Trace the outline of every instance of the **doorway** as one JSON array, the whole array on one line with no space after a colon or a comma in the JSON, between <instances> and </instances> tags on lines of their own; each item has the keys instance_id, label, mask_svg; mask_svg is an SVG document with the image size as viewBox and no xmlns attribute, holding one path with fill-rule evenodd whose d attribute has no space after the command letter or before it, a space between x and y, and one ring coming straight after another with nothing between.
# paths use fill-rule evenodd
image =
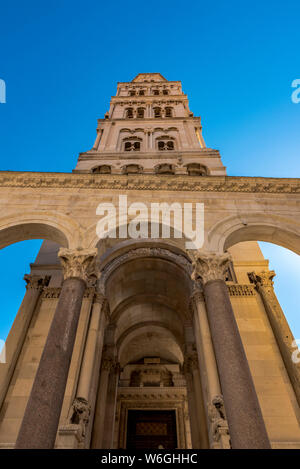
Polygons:
<instances>
[{"instance_id":1,"label":"doorway","mask_svg":"<svg viewBox=\"0 0 300 469\"><path fill-rule=\"evenodd\" d=\"M127 449L173 449L177 448L176 413L175 415L175 410L128 410L127 429Z\"/></svg>"}]
</instances>

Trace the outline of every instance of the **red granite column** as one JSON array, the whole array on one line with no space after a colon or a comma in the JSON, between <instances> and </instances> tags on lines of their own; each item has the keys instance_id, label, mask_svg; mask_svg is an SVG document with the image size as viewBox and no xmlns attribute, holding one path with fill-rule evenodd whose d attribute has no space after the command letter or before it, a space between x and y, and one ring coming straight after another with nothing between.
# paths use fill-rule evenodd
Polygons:
<instances>
[{"instance_id":1,"label":"red granite column","mask_svg":"<svg viewBox=\"0 0 300 469\"><path fill-rule=\"evenodd\" d=\"M62 263L64 274L64 280L58 303L41 358L16 443L15 448L19 449L23 448L50 449L54 447L61 409L63 401L67 379L83 297L88 277L94 270L94 263L97 252L96 250L79 250L60 249L59 254Z\"/></svg>"},{"instance_id":2,"label":"red granite column","mask_svg":"<svg viewBox=\"0 0 300 469\"><path fill-rule=\"evenodd\" d=\"M250 449L261 448L270 448L270 445L251 374L231 304L227 286L224 280L224 275L230 260L229 254L217 255L213 254L205 255L200 252L195 257L193 278L201 277L203 284L203 288L211 334L217 362L218 369L230 433L232 448Z\"/></svg>"}]
</instances>

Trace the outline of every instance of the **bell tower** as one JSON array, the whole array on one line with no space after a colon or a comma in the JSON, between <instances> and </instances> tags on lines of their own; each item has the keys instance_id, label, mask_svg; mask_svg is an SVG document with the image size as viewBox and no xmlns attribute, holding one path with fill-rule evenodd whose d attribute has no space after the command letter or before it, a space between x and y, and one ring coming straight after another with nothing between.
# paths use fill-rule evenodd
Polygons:
<instances>
[{"instance_id":1,"label":"bell tower","mask_svg":"<svg viewBox=\"0 0 300 469\"><path fill-rule=\"evenodd\" d=\"M124 82L118 83L116 96L111 97L110 108L103 119L98 119L97 135L93 148L86 152L80 154L77 165L74 172L84 172L118 174L144 173L155 174L188 174L194 176L225 175L226 171L221 161L219 152L206 147L202 134L201 117L195 117L189 108L187 96L182 90L181 81L168 81L159 73L140 73L130 82Z\"/></svg>"}]
</instances>

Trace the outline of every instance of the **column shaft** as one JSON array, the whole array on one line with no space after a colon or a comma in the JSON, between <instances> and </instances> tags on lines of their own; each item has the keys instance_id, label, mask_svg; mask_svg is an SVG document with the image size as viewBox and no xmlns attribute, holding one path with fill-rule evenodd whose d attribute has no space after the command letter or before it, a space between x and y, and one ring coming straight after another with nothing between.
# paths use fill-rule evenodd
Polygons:
<instances>
[{"instance_id":1,"label":"column shaft","mask_svg":"<svg viewBox=\"0 0 300 469\"><path fill-rule=\"evenodd\" d=\"M80 278L71 277L66 279L63 284L59 300L41 358L19 433L16 444L16 448L40 448L49 449L54 447L56 435L65 389L76 333L86 282Z\"/></svg>"},{"instance_id":2,"label":"column shaft","mask_svg":"<svg viewBox=\"0 0 300 469\"><path fill-rule=\"evenodd\" d=\"M233 448L249 449L260 448L270 448L270 445L251 374L234 315L225 281L218 279L208 281L203 285L208 317L219 373L231 438Z\"/></svg>"}]
</instances>

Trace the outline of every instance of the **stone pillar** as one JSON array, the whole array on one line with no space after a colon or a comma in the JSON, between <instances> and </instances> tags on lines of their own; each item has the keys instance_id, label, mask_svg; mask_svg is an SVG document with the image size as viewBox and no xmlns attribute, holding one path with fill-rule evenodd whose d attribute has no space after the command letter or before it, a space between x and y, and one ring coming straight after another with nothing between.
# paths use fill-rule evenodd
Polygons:
<instances>
[{"instance_id":1,"label":"stone pillar","mask_svg":"<svg viewBox=\"0 0 300 469\"><path fill-rule=\"evenodd\" d=\"M192 378L191 383L193 388L193 392L195 408L194 411L196 419L197 425L198 442L196 448L201 449L208 449L209 445L207 435L206 418L203 403L203 397L200 374L199 368L198 355L195 349L194 351L186 354L185 359L185 366L188 374L190 374Z\"/></svg>"},{"instance_id":2,"label":"stone pillar","mask_svg":"<svg viewBox=\"0 0 300 469\"><path fill-rule=\"evenodd\" d=\"M10 332L5 343L6 351L6 363L1 364L0 371L0 409L4 400L21 350L34 312L41 293L48 280L33 274L27 274L23 277L27 284L26 287L26 292Z\"/></svg>"},{"instance_id":3,"label":"stone pillar","mask_svg":"<svg viewBox=\"0 0 300 469\"><path fill-rule=\"evenodd\" d=\"M205 409L207 416L209 442L212 449L226 449L230 448L230 439L228 425L225 415L225 409L221 416L216 407L220 405L220 399L223 402L216 361L211 338L202 289L195 283L191 301L195 308L191 308L194 314L194 327L199 333L200 345L202 360L199 368L205 383L204 388L205 396L203 400L206 404Z\"/></svg>"},{"instance_id":4,"label":"stone pillar","mask_svg":"<svg viewBox=\"0 0 300 469\"><path fill-rule=\"evenodd\" d=\"M108 380L106 406L104 424L105 431L103 437L102 448L107 449L112 449L113 447L114 436L115 420L116 407L118 384L120 371L120 367L119 363L115 362L111 368Z\"/></svg>"},{"instance_id":5,"label":"stone pillar","mask_svg":"<svg viewBox=\"0 0 300 469\"><path fill-rule=\"evenodd\" d=\"M295 350L294 338L284 314L277 299L273 286L273 279L276 275L274 271L263 271L256 274L253 271L249 276L251 281L255 284L256 288L260 295L272 329L288 374L296 396L297 401L300 407L300 363L296 363L291 359Z\"/></svg>"},{"instance_id":6,"label":"stone pillar","mask_svg":"<svg viewBox=\"0 0 300 469\"><path fill-rule=\"evenodd\" d=\"M184 373L186 381L187 393L187 397L189 413L191 431L192 449L200 449L201 444L200 443L200 432L198 424L196 409L195 393L193 383L193 376L191 370L186 361L185 360L183 370L184 368Z\"/></svg>"},{"instance_id":7,"label":"stone pillar","mask_svg":"<svg viewBox=\"0 0 300 469\"><path fill-rule=\"evenodd\" d=\"M100 293L96 293L94 299L84 350L75 398L72 405L67 419L67 423L59 428L59 439L58 446L64 448L89 448L92 423L93 419L95 403L95 394L93 389L94 381L98 382L99 376L99 360L101 363L101 357L106 317L106 309L107 299Z\"/></svg>"},{"instance_id":8,"label":"stone pillar","mask_svg":"<svg viewBox=\"0 0 300 469\"><path fill-rule=\"evenodd\" d=\"M110 372L114 365L114 362L112 358L104 356L102 360L101 370L100 375L100 380L97 399L95 413L94 422L94 426L92 438L92 442L91 447L94 449L101 449L103 440L104 430L105 417L105 413L107 402L107 394L109 378Z\"/></svg>"},{"instance_id":9,"label":"stone pillar","mask_svg":"<svg viewBox=\"0 0 300 469\"><path fill-rule=\"evenodd\" d=\"M198 252L195 257L193 279L201 277L203 284L203 288L207 312L215 353L230 432L232 448L249 449L270 448L270 445L263 418L249 367L231 304L227 287L224 277L230 261L229 254L217 255Z\"/></svg>"},{"instance_id":10,"label":"stone pillar","mask_svg":"<svg viewBox=\"0 0 300 469\"><path fill-rule=\"evenodd\" d=\"M98 293L97 292L92 309L90 321L84 353L80 373L78 385L76 394L78 398L83 398L87 401L89 401L91 384L94 368L95 353L97 344L98 334L103 335L104 331L105 315L104 309L103 307L106 300L104 296Z\"/></svg>"},{"instance_id":11,"label":"stone pillar","mask_svg":"<svg viewBox=\"0 0 300 469\"><path fill-rule=\"evenodd\" d=\"M15 447L19 449L35 448L50 449L54 447L57 430L68 374L76 333L83 297L89 275L94 272L94 263L97 253L97 249L89 250L71 250L62 248L58 254L62 263L64 274L64 279L58 303L42 355L25 412Z\"/></svg>"}]
</instances>

